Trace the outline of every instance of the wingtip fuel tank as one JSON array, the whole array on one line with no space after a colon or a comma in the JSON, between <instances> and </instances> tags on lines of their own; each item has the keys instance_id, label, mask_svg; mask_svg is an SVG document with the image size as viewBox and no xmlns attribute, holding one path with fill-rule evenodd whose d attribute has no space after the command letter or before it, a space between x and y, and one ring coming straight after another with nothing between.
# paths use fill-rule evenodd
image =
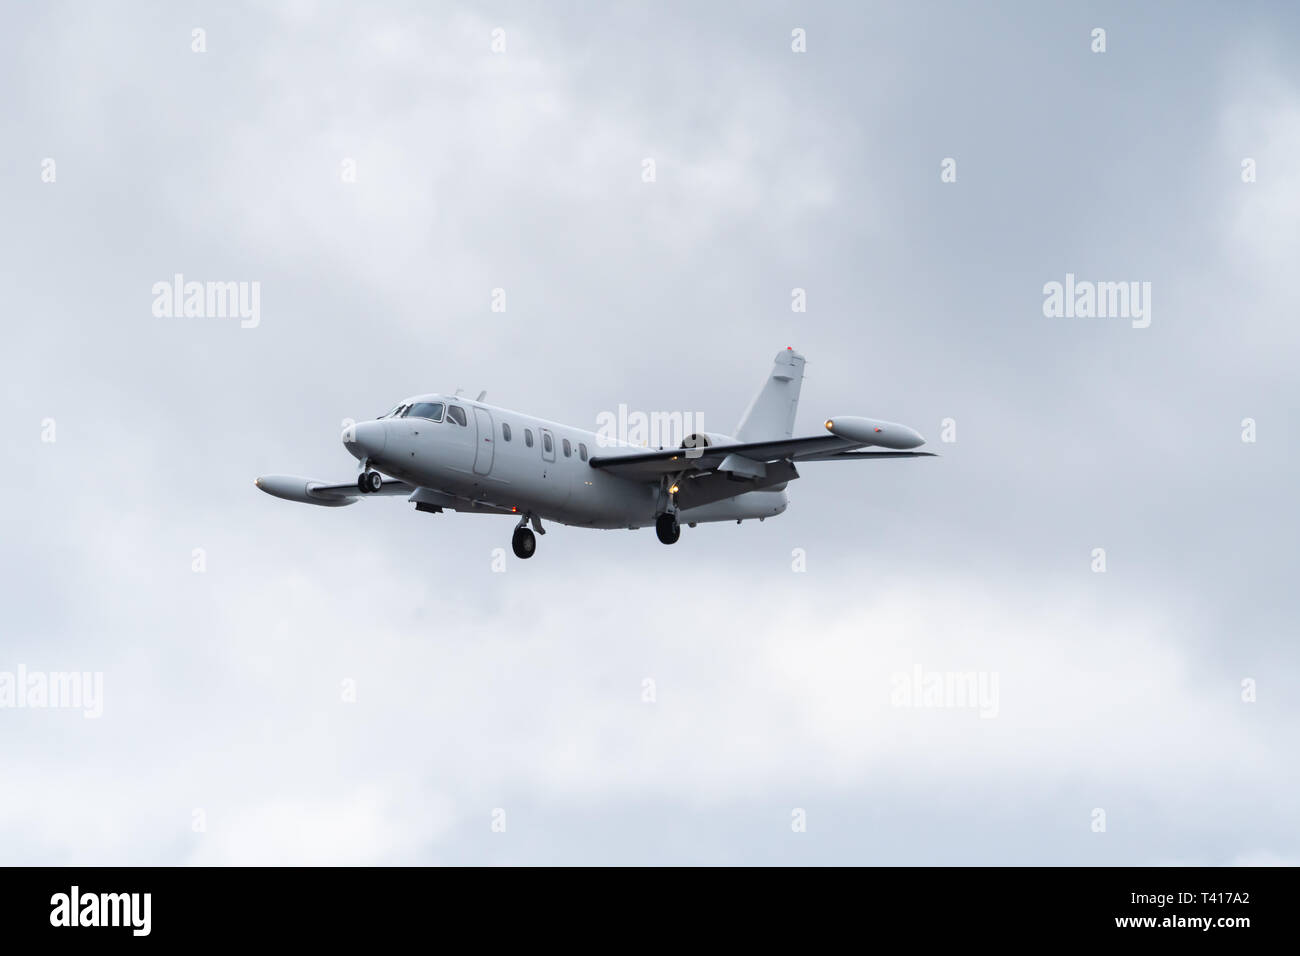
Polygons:
<instances>
[{"instance_id":1,"label":"wingtip fuel tank","mask_svg":"<svg viewBox=\"0 0 1300 956\"><path fill-rule=\"evenodd\" d=\"M853 416L835 416L825 421L825 427L833 434L846 440L898 450L905 450L915 448L925 444L925 439L916 430L904 425Z\"/></svg>"},{"instance_id":2,"label":"wingtip fuel tank","mask_svg":"<svg viewBox=\"0 0 1300 956\"><path fill-rule=\"evenodd\" d=\"M287 500L329 507L339 507L354 503L354 498L331 495L314 494L312 489L320 487L326 483L296 476L280 475L258 477L254 484L262 491L273 496Z\"/></svg>"}]
</instances>

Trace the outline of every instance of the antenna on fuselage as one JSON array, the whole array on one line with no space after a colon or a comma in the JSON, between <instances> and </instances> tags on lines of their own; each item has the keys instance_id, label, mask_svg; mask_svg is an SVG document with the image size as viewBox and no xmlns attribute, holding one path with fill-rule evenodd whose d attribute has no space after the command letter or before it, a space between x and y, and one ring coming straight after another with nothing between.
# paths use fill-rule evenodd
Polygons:
<instances>
[{"instance_id":1,"label":"antenna on fuselage","mask_svg":"<svg viewBox=\"0 0 1300 956\"><path fill-rule=\"evenodd\" d=\"M454 393L454 397L460 396L463 390L463 387L458 387Z\"/></svg>"},{"instance_id":2,"label":"antenna on fuselage","mask_svg":"<svg viewBox=\"0 0 1300 956\"><path fill-rule=\"evenodd\" d=\"M487 390L482 390L476 398L476 402L482 402L487 394Z\"/></svg>"}]
</instances>

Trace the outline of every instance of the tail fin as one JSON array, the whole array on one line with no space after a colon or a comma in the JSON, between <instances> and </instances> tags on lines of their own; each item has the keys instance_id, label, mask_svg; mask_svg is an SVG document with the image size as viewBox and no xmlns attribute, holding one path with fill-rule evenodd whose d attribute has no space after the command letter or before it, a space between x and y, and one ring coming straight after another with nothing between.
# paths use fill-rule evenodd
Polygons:
<instances>
[{"instance_id":1,"label":"tail fin","mask_svg":"<svg viewBox=\"0 0 1300 956\"><path fill-rule=\"evenodd\" d=\"M804 371L805 358L790 347L776 354L772 369L764 385L752 401L738 424L735 437L740 442L772 440L792 437L794 424Z\"/></svg>"}]
</instances>

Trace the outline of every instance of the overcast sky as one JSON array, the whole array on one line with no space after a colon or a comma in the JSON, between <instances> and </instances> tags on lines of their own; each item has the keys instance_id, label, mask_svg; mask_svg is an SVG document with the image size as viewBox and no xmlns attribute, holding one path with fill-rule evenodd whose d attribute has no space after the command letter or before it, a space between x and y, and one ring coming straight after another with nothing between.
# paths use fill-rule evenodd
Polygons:
<instances>
[{"instance_id":1,"label":"overcast sky","mask_svg":"<svg viewBox=\"0 0 1300 956\"><path fill-rule=\"evenodd\" d=\"M0 863L54 864L399 863L1228 864L1300 861L1297 678L1300 285L1300 15L1292 4L647 4L339 5L295 3L4 3L0 47L0 242L5 410L1 672L102 672L102 710L0 708ZM338 440L344 419L374 417L415 392L487 389L490 402L591 429L606 410L685 411L728 433L785 345L809 360L795 433L814 434L828 415L861 414L915 426L941 459L803 465L786 514L763 523L700 525L668 549L652 533L551 528L528 563L510 557L508 518L419 514L401 497L327 511L266 497L252 479L274 472L350 481L356 464ZM260 284L259 319L155 316L154 284L173 278ZM1149 320L1044 316L1045 284L1077 281L1150 283ZM996 710L899 705L899 678L917 670L997 681Z\"/></svg>"}]
</instances>

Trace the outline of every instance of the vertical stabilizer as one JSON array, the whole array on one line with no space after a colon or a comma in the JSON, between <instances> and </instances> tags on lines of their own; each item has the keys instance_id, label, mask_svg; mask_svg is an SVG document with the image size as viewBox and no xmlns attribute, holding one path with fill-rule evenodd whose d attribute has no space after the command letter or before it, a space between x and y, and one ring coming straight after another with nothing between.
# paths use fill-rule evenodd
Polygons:
<instances>
[{"instance_id":1,"label":"vertical stabilizer","mask_svg":"<svg viewBox=\"0 0 1300 956\"><path fill-rule=\"evenodd\" d=\"M776 354L773 366L766 381L740 420L735 436L739 442L751 442L792 438L794 424L803 376L805 358L790 347Z\"/></svg>"}]
</instances>

